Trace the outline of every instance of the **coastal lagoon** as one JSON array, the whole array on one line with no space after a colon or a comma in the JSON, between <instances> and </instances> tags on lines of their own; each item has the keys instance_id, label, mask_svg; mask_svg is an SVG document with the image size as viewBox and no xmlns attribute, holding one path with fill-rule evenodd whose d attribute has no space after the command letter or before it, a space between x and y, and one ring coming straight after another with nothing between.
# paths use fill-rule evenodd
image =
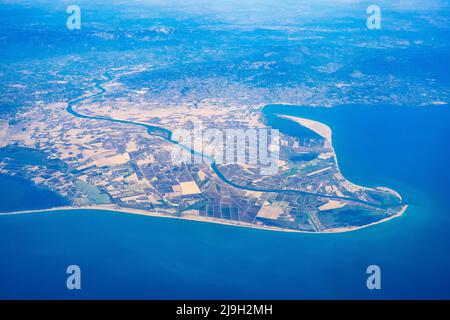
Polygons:
<instances>
[{"instance_id":1,"label":"coastal lagoon","mask_svg":"<svg viewBox=\"0 0 450 320\"><path fill-rule=\"evenodd\" d=\"M323 122L333 129L333 142L342 174L352 182L366 186L385 186L398 191L410 206L403 216L387 222L352 232L335 234L306 234L269 231L207 223L91 210L66 211L0 216L0 251L3 257L0 267L0 298L269 298L279 299L344 298L394 299L417 298L450 298L450 232L450 206L447 195L450 176L447 165L450 154L448 146L450 111L448 106L412 107L386 106L340 106L333 108L317 108L271 105L263 111L270 125L292 135L304 135L304 128L288 120L277 118L274 114L288 114ZM82 273L82 291L66 290L66 267L72 264L80 265ZM366 286L366 268L373 264L379 265L382 273L382 290L369 291ZM1 184L2 193L9 186Z\"/></svg>"}]
</instances>

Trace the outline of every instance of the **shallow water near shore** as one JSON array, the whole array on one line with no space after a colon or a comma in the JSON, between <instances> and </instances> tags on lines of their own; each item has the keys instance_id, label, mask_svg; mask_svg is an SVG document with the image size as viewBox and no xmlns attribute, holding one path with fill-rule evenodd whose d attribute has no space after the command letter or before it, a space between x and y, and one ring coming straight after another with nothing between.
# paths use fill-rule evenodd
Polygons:
<instances>
[{"instance_id":1,"label":"shallow water near shore","mask_svg":"<svg viewBox=\"0 0 450 320\"><path fill-rule=\"evenodd\" d=\"M60 211L0 217L0 251L3 257L0 266L0 298L287 298L291 299L322 298L450 298L450 257L448 248L450 243L450 206L447 202L447 184L450 180L447 166L450 111L447 106L417 108L386 106L342 106L330 109L283 106L268 106L263 110L270 124L291 134L304 134L301 128L278 121L274 114L281 113L303 117L327 123L333 131L333 142L342 174L352 182L367 186L386 186L398 191L410 206L402 217L368 228L341 234L303 234L258 230L206 223L97 211ZM371 291L366 288L366 267L372 264L380 265L382 273L382 291ZM66 290L66 266L78 264L82 271L82 291Z\"/></svg>"}]
</instances>

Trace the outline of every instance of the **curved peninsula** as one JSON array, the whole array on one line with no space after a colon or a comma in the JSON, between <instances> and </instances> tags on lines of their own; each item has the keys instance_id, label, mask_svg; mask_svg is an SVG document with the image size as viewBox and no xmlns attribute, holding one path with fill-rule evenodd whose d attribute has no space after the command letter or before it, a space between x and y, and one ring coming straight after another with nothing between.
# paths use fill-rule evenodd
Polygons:
<instances>
[{"instance_id":1,"label":"curved peninsula","mask_svg":"<svg viewBox=\"0 0 450 320\"><path fill-rule=\"evenodd\" d=\"M64 196L72 202L70 209L92 208L211 222L283 231L312 232L344 232L379 223L401 215L406 208L399 194L388 188L367 188L349 182L341 174L331 140L332 132L328 126L308 119L279 114L274 115L292 131L280 131L276 174L261 174L260 164L218 162L213 155L186 145L173 138L172 132L179 128L186 128L200 118L205 128L214 128L224 131L251 128L263 129L267 127L267 120L261 114L261 108L245 108L245 113L240 106L224 108L214 103L206 103L200 108L187 105L171 110L156 106L149 107L138 104L125 104L111 96L121 94L114 89L121 75L107 75L95 84L96 91L71 101L67 105L57 104L48 109L30 110L28 129L25 139L30 144L42 146L49 141L56 146L48 156L64 163L50 179L39 178L34 181L56 191L65 190ZM200 163L170 161L173 148L179 148L190 155L204 157ZM49 132L44 138L41 132Z\"/></svg>"}]
</instances>

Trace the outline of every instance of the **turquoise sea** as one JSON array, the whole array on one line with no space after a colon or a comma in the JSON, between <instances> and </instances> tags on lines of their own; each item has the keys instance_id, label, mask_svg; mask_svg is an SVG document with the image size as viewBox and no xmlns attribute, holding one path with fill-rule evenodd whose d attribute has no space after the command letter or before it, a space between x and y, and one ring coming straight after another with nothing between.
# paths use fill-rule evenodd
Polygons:
<instances>
[{"instance_id":1,"label":"turquoise sea","mask_svg":"<svg viewBox=\"0 0 450 320\"><path fill-rule=\"evenodd\" d=\"M324 122L333 129L333 142L343 175L353 182L367 186L386 186L397 190L410 205L404 216L369 228L343 234L304 234L275 232L213 224L98 211L68 211L0 216L0 298L244 298L305 299L318 298L358 299L450 298L450 206L447 195L450 176L448 161L450 154L448 146L450 111L448 106L416 107L376 106L341 106L329 109L283 106L267 106L264 110L270 124L292 134L303 132L297 125L274 117L276 113L292 114ZM82 288L79 292L66 290L66 267L72 264L80 265L82 273ZM366 267L373 264L379 265L382 273L382 290L371 291L366 288ZM0 187L2 191L7 187L2 183Z\"/></svg>"}]
</instances>

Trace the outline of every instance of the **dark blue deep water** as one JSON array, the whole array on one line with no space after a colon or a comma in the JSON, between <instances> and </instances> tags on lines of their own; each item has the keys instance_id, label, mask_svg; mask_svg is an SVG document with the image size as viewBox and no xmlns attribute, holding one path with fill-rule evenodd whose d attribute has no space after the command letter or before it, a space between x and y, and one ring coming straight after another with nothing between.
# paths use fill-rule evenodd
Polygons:
<instances>
[{"instance_id":1,"label":"dark blue deep water","mask_svg":"<svg viewBox=\"0 0 450 320\"><path fill-rule=\"evenodd\" d=\"M448 146L450 112L448 106L421 107L359 106L341 106L332 109L268 106L264 111L272 125L286 130L286 124L272 116L276 112L301 116L328 123L333 130L333 141L344 176L356 183L368 186L387 186L399 191L410 206L403 217L365 229L348 233L315 235L274 232L187 221L94 211L40 213L0 217L0 298L286 298L293 299L316 298L450 298L450 206L447 194L450 180L448 165L450 153ZM382 273L382 290L370 292L366 287L366 267L372 264L380 265ZM82 291L66 290L66 266L78 264L82 271ZM288 129L292 135L301 129L292 124Z\"/></svg>"}]
</instances>

